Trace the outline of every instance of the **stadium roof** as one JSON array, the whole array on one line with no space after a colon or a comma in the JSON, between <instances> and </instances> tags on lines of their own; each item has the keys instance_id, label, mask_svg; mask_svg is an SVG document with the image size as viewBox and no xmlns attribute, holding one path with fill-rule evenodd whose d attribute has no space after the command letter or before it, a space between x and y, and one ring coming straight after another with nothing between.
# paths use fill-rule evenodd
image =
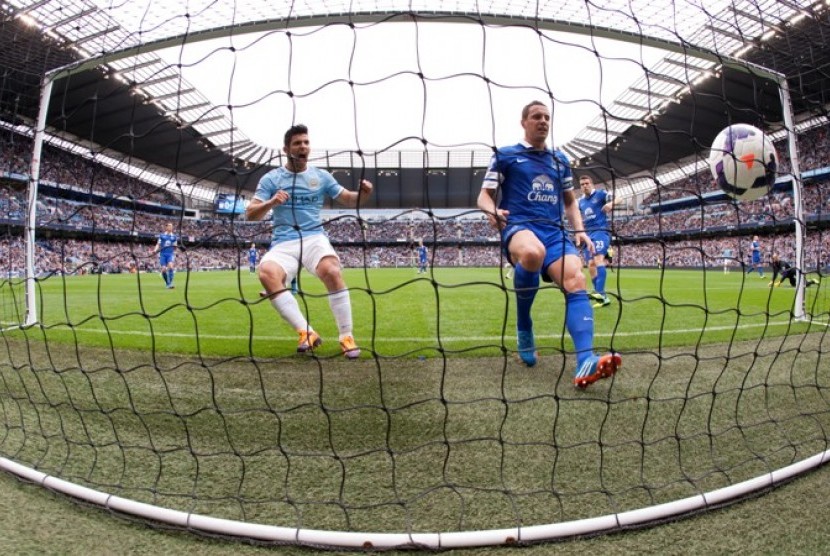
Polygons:
<instances>
[{"instance_id":1,"label":"stadium roof","mask_svg":"<svg viewBox=\"0 0 830 556\"><path fill-rule=\"evenodd\" d=\"M0 109L5 120L35 121L38 113L42 75L63 68L53 88L47 122L50 131L196 179L200 184L252 191L260 174L279 154L248 139L242 131L234 128L223 107L216 107L184 80L175 67L163 62L153 53L157 48L225 35L330 23L374 22L400 17L447 21L474 20L496 25L513 24L629 40L666 49L666 57L611 104L563 149L599 181L608 182L611 167L616 179L654 173L657 167L699 155L726 124L741 121L776 130L784 124L778 88L770 74L786 75L795 113L801 118L827 114L830 89L830 12L826 1L759 0L710 3L719 9L711 14L694 2L679 0L670 5L650 0L607 1L600 8L582 1L536 2L513 0L430 2L367 0L280 3L249 0L195 3L139 2L113 4L88 0L0 0L4 20L0 29L0 66L4 71ZM332 158L332 165L350 165L348 152L343 159Z\"/></svg>"}]
</instances>

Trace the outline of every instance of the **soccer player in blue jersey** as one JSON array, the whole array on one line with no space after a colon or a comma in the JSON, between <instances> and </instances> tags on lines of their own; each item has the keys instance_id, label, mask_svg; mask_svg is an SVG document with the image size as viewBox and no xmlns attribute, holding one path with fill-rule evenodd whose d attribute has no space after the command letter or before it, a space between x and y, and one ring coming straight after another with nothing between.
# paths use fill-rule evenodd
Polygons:
<instances>
[{"instance_id":1,"label":"soccer player in blue jersey","mask_svg":"<svg viewBox=\"0 0 830 556\"><path fill-rule=\"evenodd\" d=\"M498 149L491 159L478 199L478 206L487 216L491 224L501 232L502 244L513 267L517 309L517 339L519 356L527 366L532 367L537 363L531 308L542 279L556 283L564 292L566 305L566 326L575 346L577 365L573 380L576 387L585 387L599 379L612 376L621 364L620 354L613 353L597 356L593 350L593 310L587 293L578 247L584 244L593 252L593 244L585 232L574 191L570 165L564 154L547 148L546 143L550 128L550 112L544 103L535 100L523 108L521 118L525 139L518 144ZM575 232L573 242L564 226L563 217L567 217Z\"/></svg>"},{"instance_id":2,"label":"soccer player in blue jersey","mask_svg":"<svg viewBox=\"0 0 830 556\"><path fill-rule=\"evenodd\" d=\"M257 249L255 243L252 243L248 251L249 272L253 274L256 272L256 266L258 258L258 254Z\"/></svg>"},{"instance_id":3,"label":"soccer player in blue jersey","mask_svg":"<svg viewBox=\"0 0 830 556\"><path fill-rule=\"evenodd\" d=\"M175 286L173 282L175 273L175 250L179 245L179 240L178 235L174 233L174 228L172 223L166 223L164 231L158 236L158 240L152 252L154 254L159 252L159 265L161 269L161 275L164 280L167 289L174 289Z\"/></svg>"},{"instance_id":4,"label":"soccer player in blue jersey","mask_svg":"<svg viewBox=\"0 0 830 556\"><path fill-rule=\"evenodd\" d=\"M754 235L751 244L751 260L747 270L747 274L756 269L759 275L763 280L764 276L761 248L759 237L760 236Z\"/></svg>"},{"instance_id":5,"label":"soccer player in blue jersey","mask_svg":"<svg viewBox=\"0 0 830 556\"><path fill-rule=\"evenodd\" d=\"M419 243L417 251L418 253L418 273L426 273L427 269L427 260L428 256L427 247L423 244L423 240L419 240Z\"/></svg>"},{"instance_id":6,"label":"soccer player in blue jersey","mask_svg":"<svg viewBox=\"0 0 830 556\"><path fill-rule=\"evenodd\" d=\"M299 124L291 127L285 133L283 150L288 157L285 166L270 171L261 178L253 198L246 209L247 220L261 220L270 211L273 228L270 248L260 261L259 278L277 313L299 333L297 352L309 352L323 343L321 337L309 324L287 286L299 271L301 266L322 281L328 292L328 301L338 327L340 344L343 354L350 359L356 359L361 353L353 338L350 294L342 276L340 260L323 229L321 211L325 198L333 198L338 204L353 208L364 202L371 194L374 185L367 180L362 180L357 191L348 190L339 184L329 172L309 164L310 144L307 126Z\"/></svg>"},{"instance_id":7,"label":"soccer player in blue jersey","mask_svg":"<svg viewBox=\"0 0 830 556\"><path fill-rule=\"evenodd\" d=\"M611 242L610 225L608 221L608 217L616 203L612 194L603 189L596 189L592 177L588 175L582 175L579 179L579 184L583 195L579 201L579 207L585 229L594 246L594 252L587 255L588 266L593 286L593 292L589 295L596 303L592 304L594 308L609 306L610 302L605 290L607 276L606 259Z\"/></svg>"}]
</instances>

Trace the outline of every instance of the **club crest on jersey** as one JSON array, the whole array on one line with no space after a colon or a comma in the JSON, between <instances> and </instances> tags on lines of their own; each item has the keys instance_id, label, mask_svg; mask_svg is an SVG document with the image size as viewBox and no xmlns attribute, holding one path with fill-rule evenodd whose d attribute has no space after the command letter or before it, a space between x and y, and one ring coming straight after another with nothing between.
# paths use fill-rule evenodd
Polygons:
<instances>
[{"instance_id":1,"label":"club crest on jersey","mask_svg":"<svg viewBox=\"0 0 830 556\"><path fill-rule=\"evenodd\" d=\"M319 180L316 178L310 178L312 179L308 180L308 184L309 188L314 189L318 188L320 184Z\"/></svg>"},{"instance_id":2,"label":"club crest on jersey","mask_svg":"<svg viewBox=\"0 0 830 556\"><path fill-rule=\"evenodd\" d=\"M554 204L558 203L558 197L555 185L549 176L543 174L534 178L531 185L531 190L528 194L528 201L534 201Z\"/></svg>"}]
</instances>

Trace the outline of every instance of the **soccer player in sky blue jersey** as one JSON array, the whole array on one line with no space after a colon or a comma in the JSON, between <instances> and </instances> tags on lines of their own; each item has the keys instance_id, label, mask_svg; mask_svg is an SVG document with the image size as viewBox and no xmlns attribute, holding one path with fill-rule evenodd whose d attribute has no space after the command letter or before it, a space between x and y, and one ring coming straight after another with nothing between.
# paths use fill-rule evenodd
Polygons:
<instances>
[{"instance_id":1,"label":"soccer player in sky blue jersey","mask_svg":"<svg viewBox=\"0 0 830 556\"><path fill-rule=\"evenodd\" d=\"M585 231L574 192L570 164L562 152L548 149L546 143L550 127L550 112L543 102L534 101L523 108L521 118L525 139L518 144L498 149L491 159L478 199L478 206L487 216L491 224L500 231L508 259L514 266L514 282L517 306L517 339L519 356L526 365L533 366L537 361L531 309L542 278L554 282L563 289L566 303L566 326L575 346L577 366L573 381L576 386L585 387L599 379L613 375L621 364L621 357L615 353L598 356L593 351L593 311L585 287L585 280L577 247L583 244L593 253L593 244ZM574 230L574 244L565 229L563 217L567 217Z\"/></svg>"},{"instance_id":2,"label":"soccer player in sky blue jersey","mask_svg":"<svg viewBox=\"0 0 830 556\"><path fill-rule=\"evenodd\" d=\"M610 224L607 216L613 209L615 202L613 195L602 189L595 188L593 180L590 175L583 175L578 179L583 194L579 201L579 207L585 229L591 239L594 246L594 253L588 255L587 260L594 291L589 296L597 302L592 306L596 308L608 306L610 302L606 294L605 288L607 275L606 260L611 241Z\"/></svg>"},{"instance_id":3,"label":"soccer player in sky blue jersey","mask_svg":"<svg viewBox=\"0 0 830 556\"><path fill-rule=\"evenodd\" d=\"M152 252L159 253L159 265L161 269L161 275L164 280L167 289L171 289L175 288L173 281L175 273L175 250L179 244L178 235L174 233L173 223L167 223L165 226L165 231L160 234L156 245Z\"/></svg>"},{"instance_id":4,"label":"soccer player in sky blue jersey","mask_svg":"<svg viewBox=\"0 0 830 556\"><path fill-rule=\"evenodd\" d=\"M372 183L362 179L358 191L351 191L341 186L330 173L309 164L310 144L307 126L299 124L293 126L285 133L283 150L288 157L285 166L271 170L261 178L253 198L246 209L246 219L261 220L270 211L273 228L270 248L260 261L259 278L276 311L299 333L298 353L310 351L322 344L322 340L309 324L287 286L297 275L301 265L322 281L328 292L328 300L338 327L341 350L348 359L356 359L361 353L353 338L350 295L342 276L340 260L328 239L322 225L321 211L326 196L344 206L354 208L369 198L373 188Z\"/></svg>"},{"instance_id":5,"label":"soccer player in sky blue jersey","mask_svg":"<svg viewBox=\"0 0 830 556\"><path fill-rule=\"evenodd\" d=\"M760 277L764 278L761 248L759 236L755 235L752 240L751 245L751 260L747 270L747 274L756 269Z\"/></svg>"}]
</instances>

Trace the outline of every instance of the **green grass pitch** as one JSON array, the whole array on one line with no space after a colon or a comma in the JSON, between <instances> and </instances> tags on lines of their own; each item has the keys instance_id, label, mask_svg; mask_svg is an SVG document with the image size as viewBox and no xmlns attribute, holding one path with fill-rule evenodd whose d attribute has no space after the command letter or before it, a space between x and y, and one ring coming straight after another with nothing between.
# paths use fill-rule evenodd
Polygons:
<instances>
[{"instance_id":1,"label":"green grass pitch","mask_svg":"<svg viewBox=\"0 0 830 556\"><path fill-rule=\"evenodd\" d=\"M827 286L808 288L809 323L790 318L795 292L789 285L769 289L769 277L712 271L623 269L609 276L610 307L595 310L597 350L618 349L625 359L620 375L584 390L574 389L569 379L574 357L563 324L563 296L550 286L540 292L533 310L542 361L530 371L515 360L513 287L497 268L435 268L425 275L409 269L348 269L357 339L365 350L360 362L346 361L339 353L333 319L320 281L302 274L300 301L326 341L312 358L295 354L296 336L260 295L258 279L247 272L177 273L175 290L166 290L158 274L54 277L40 282L41 325L3 332L8 357L0 363L0 401L8 422L0 453L80 484L157 505L231 519L333 530L418 531L486 529L572 520L672 501L758 476L824 450L830 418L824 396L826 360L822 348L827 330Z\"/></svg>"},{"instance_id":2,"label":"green grass pitch","mask_svg":"<svg viewBox=\"0 0 830 556\"><path fill-rule=\"evenodd\" d=\"M42 332L49 340L95 346L217 356L283 357L294 353L297 337L260 295L257 276L246 271L176 273L176 289L166 290L158 274L51 277L38 283ZM755 273L690 270L623 269L609 274L608 289L614 303L595 311L595 344L598 350L655 350L661 347L725 342L808 331L810 325L790 319L796 291L786 283L778 288L768 288L769 274L763 280ZM432 356L442 353L486 355L515 349L515 312L511 280L504 279L499 268L434 268L426 275L407 269L347 269L344 274L351 291L355 337L364 350L383 357ZM540 352L572 349L563 327L564 301L560 292L548 285L539 294L532 314ZM302 293L298 298L311 323L325 339L318 355L337 355L337 333L321 282L305 272L300 279ZM827 322L828 299L826 283L807 289L807 311L819 326ZM8 307L2 319L9 325Z\"/></svg>"}]
</instances>

